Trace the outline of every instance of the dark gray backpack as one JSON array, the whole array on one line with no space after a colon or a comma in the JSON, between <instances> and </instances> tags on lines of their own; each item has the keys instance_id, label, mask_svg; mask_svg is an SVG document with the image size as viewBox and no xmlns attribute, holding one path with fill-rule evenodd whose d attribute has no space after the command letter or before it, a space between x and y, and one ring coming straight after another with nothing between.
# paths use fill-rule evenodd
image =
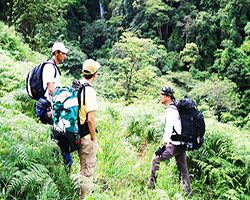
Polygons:
<instances>
[{"instance_id":1,"label":"dark gray backpack","mask_svg":"<svg viewBox=\"0 0 250 200\"><path fill-rule=\"evenodd\" d=\"M187 145L187 149L191 150L195 150L200 148L204 142L205 127L205 123L203 114L199 111L195 103L192 99L186 98L180 100L174 105L177 107L181 119L182 131L183 132L179 133L178 134L173 127L173 133L177 133L176 134L172 135L171 138L174 141L180 141Z\"/></svg>"}]
</instances>

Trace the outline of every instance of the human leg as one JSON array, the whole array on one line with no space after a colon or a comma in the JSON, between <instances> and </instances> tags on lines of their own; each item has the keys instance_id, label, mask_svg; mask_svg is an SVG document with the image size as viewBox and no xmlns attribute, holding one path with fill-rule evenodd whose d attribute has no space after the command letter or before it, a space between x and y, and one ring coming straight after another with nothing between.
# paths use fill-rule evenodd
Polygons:
<instances>
[{"instance_id":1,"label":"human leg","mask_svg":"<svg viewBox=\"0 0 250 200\"><path fill-rule=\"evenodd\" d=\"M165 151L160 155L159 156L154 154L151 163L150 176L147 184L149 188L154 188L155 186L156 181L157 177L157 171L159 170L160 166L160 162L171 158L174 156L174 151L175 147L172 145L167 147L166 147Z\"/></svg>"},{"instance_id":2,"label":"human leg","mask_svg":"<svg viewBox=\"0 0 250 200\"><path fill-rule=\"evenodd\" d=\"M80 198L82 198L91 193L93 185L93 177L95 172L96 162L96 158L97 144L91 141L93 140L89 139L86 139L82 138L81 141L80 150L79 148L78 152L80 163L80 174L81 178L80 183Z\"/></svg>"},{"instance_id":3,"label":"human leg","mask_svg":"<svg viewBox=\"0 0 250 200\"><path fill-rule=\"evenodd\" d=\"M186 153L185 149L181 149L179 154L175 156L177 165L179 170L180 170L182 178L182 182L184 187L185 193L188 195L191 191L190 182L190 178L189 176L187 163L186 158Z\"/></svg>"}]
</instances>

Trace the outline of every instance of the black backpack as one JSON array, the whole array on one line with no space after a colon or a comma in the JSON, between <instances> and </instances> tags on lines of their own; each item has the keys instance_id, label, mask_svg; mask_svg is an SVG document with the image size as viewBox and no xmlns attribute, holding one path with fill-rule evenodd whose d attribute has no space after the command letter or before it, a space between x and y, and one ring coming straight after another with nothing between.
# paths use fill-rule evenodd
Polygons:
<instances>
[{"instance_id":1,"label":"black backpack","mask_svg":"<svg viewBox=\"0 0 250 200\"><path fill-rule=\"evenodd\" d=\"M199 111L195 103L192 99L188 98L184 98L184 99L179 100L175 105L178 109L181 120L182 130L181 134L177 133L173 127L173 133L176 133L176 135L172 135L171 138L174 141L180 141L186 145L188 150L195 150L200 148L204 142L205 127L205 123L203 114Z\"/></svg>"},{"instance_id":2,"label":"black backpack","mask_svg":"<svg viewBox=\"0 0 250 200\"><path fill-rule=\"evenodd\" d=\"M56 77L57 73L56 67L57 68L56 64L52 61L46 61L40 64L39 64L29 71L27 75L26 82L26 89L29 96L33 99L37 100L42 97L44 97L45 91L46 93L47 87L44 91L43 85L43 81L42 76L45 63L46 64L53 64L55 71L54 78Z\"/></svg>"}]
</instances>

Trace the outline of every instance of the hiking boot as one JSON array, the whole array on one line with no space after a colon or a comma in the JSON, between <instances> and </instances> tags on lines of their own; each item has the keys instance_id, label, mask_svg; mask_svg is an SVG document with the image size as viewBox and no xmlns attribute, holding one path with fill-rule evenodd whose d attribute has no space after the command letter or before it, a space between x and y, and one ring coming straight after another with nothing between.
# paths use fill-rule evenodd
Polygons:
<instances>
[{"instance_id":1,"label":"hiking boot","mask_svg":"<svg viewBox=\"0 0 250 200\"><path fill-rule=\"evenodd\" d=\"M185 196L188 197L191 195L191 189L186 187L184 188L185 192Z\"/></svg>"},{"instance_id":2,"label":"hiking boot","mask_svg":"<svg viewBox=\"0 0 250 200\"><path fill-rule=\"evenodd\" d=\"M155 187L155 182L156 184L155 178L150 177L147 183L148 188L150 189L154 189Z\"/></svg>"}]
</instances>

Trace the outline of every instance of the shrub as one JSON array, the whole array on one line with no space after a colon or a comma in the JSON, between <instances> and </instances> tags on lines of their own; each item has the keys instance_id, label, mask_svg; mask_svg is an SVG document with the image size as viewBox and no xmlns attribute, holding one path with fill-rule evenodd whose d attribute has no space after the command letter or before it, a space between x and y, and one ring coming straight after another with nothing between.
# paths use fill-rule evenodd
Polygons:
<instances>
[{"instance_id":1,"label":"shrub","mask_svg":"<svg viewBox=\"0 0 250 200\"><path fill-rule=\"evenodd\" d=\"M249 174L249 166L248 159L235 145L236 142L230 135L235 133L236 130L232 129L221 126L215 126L211 127L211 122L208 122L209 128L205 136L205 142L203 147L197 151L188 154L188 160L191 177L193 175L193 179L197 181L193 182L196 188L199 184L203 185L200 189L200 193L204 194L204 198L215 199L223 199L228 197L231 195L240 200L247 192L249 190L247 186Z\"/></svg>"},{"instance_id":2,"label":"shrub","mask_svg":"<svg viewBox=\"0 0 250 200\"><path fill-rule=\"evenodd\" d=\"M217 78L219 77L214 76L202 83L196 85L189 93L190 96L193 97L197 104L207 104L211 110L213 110L218 117L219 122L221 119L221 113L224 112L231 112L235 110L239 105L239 96L237 92L236 91L236 84L229 80L225 78L223 79Z\"/></svg>"},{"instance_id":3,"label":"shrub","mask_svg":"<svg viewBox=\"0 0 250 200\"><path fill-rule=\"evenodd\" d=\"M127 108L123 114L125 118L124 123L126 128L125 135L128 139L129 142L138 148L141 145L145 143L151 143L155 142L158 143L162 137L164 130L164 125L163 120L164 108L161 112L160 110L160 106L156 105L154 106L155 102L151 101L152 102L148 102L141 107L137 108L133 106ZM159 113L156 112L158 111Z\"/></svg>"},{"instance_id":4,"label":"shrub","mask_svg":"<svg viewBox=\"0 0 250 200\"><path fill-rule=\"evenodd\" d=\"M67 57L65 60L65 61L62 66L62 69L69 72L70 75L74 76L74 77L79 79L81 77L82 67L83 62L87 59L87 58L86 54L83 53L77 43L71 42L69 43L65 43L65 44L70 51L68 52Z\"/></svg>"},{"instance_id":5,"label":"shrub","mask_svg":"<svg viewBox=\"0 0 250 200\"><path fill-rule=\"evenodd\" d=\"M10 54L14 59L18 60L22 60L22 61L30 57L29 53L30 54L32 54L32 52L28 45L24 44L19 34L15 31L14 27L9 28L2 22L0 22L0 31L1 29L0 36L0 48L4 50Z\"/></svg>"}]
</instances>

